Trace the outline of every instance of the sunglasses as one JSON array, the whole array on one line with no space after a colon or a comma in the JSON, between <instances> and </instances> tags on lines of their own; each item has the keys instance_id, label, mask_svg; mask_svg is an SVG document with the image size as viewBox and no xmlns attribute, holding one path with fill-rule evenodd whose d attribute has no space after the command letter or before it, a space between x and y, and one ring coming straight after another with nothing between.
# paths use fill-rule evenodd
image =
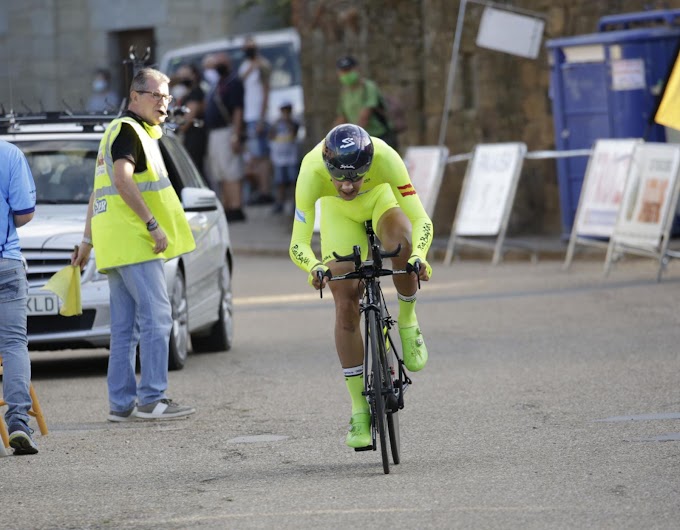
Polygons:
<instances>
[{"instance_id":1,"label":"sunglasses","mask_svg":"<svg viewBox=\"0 0 680 530\"><path fill-rule=\"evenodd\" d=\"M336 167L332 164L325 160L325 164L328 171L333 179L339 182L344 182L348 181L352 182L356 182L362 179L366 174L368 170L358 173L355 171L351 171L352 166L347 167L347 166L339 168Z\"/></svg>"},{"instance_id":2,"label":"sunglasses","mask_svg":"<svg viewBox=\"0 0 680 530\"><path fill-rule=\"evenodd\" d=\"M359 180L363 179L366 173L358 174L354 174L338 175L337 176L331 173L333 179L339 182L347 182L345 181L354 182L358 182Z\"/></svg>"}]
</instances>

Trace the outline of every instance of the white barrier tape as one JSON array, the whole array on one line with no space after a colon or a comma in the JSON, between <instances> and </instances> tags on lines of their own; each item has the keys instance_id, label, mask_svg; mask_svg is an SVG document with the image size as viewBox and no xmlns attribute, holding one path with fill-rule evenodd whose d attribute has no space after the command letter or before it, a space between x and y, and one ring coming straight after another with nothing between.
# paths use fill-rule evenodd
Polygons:
<instances>
[{"instance_id":1,"label":"white barrier tape","mask_svg":"<svg viewBox=\"0 0 680 530\"><path fill-rule=\"evenodd\" d=\"M593 153L592 149L579 149L577 150L551 151L546 150L529 152L526 153L524 158L529 159L539 159L564 158L582 156L589 156ZM473 153L466 153L449 156L446 160L447 164L463 161L468 161L472 159Z\"/></svg>"},{"instance_id":2,"label":"white barrier tape","mask_svg":"<svg viewBox=\"0 0 680 530\"><path fill-rule=\"evenodd\" d=\"M527 152L524 158L531 159L565 158L569 157L582 156L589 156L593 153L591 149L581 149L577 150L551 151L541 151Z\"/></svg>"}]
</instances>

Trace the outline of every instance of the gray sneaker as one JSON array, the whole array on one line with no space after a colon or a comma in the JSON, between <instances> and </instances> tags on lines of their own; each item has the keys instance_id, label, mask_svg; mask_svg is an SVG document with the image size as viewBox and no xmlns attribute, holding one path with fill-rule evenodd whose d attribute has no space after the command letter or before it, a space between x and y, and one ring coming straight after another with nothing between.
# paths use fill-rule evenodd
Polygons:
<instances>
[{"instance_id":1,"label":"gray sneaker","mask_svg":"<svg viewBox=\"0 0 680 530\"><path fill-rule=\"evenodd\" d=\"M157 419L162 420L169 419L182 418L195 413L195 409L193 407L180 405L174 402L170 399L165 398L145 405L138 406L137 408L136 417L144 419Z\"/></svg>"},{"instance_id":2,"label":"gray sneaker","mask_svg":"<svg viewBox=\"0 0 680 530\"><path fill-rule=\"evenodd\" d=\"M107 420L113 422L128 422L136 420L136 413L137 407L132 408L125 411L121 412L110 410Z\"/></svg>"},{"instance_id":3,"label":"gray sneaker","mask_svg":"<svg viewBox=\"0 0 680 530\"><path fill-rule=\"evenodd\" d=\"M38 453L38 448L31 436L34 431L22 423L15 423L10 425L8 429L9 435L9 444L14 450L14 455L30 455Z\"/></svg>"}]
</instances>

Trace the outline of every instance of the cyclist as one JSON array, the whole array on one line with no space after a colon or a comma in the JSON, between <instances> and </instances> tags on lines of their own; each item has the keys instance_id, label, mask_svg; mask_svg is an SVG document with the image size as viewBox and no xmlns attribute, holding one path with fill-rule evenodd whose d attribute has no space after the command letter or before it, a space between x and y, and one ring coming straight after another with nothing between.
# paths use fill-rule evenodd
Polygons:
<instances>
[{"instance_id":1,"label":"cyclist","mask_svg":"<svg viewBox=\"0 0 680 530\"><path fill-rule=\"evenodd\" d=\"M296 187L296 208L290 247L290 255L295 264L309 273L309 283L316 289L326 287L329 276L353 271L353 263L334 261L333 252L342 255L352 254L354 245L360 244L364 260L368 254L364 222L370 219L384 249L393 250L401 243L401 253L392 259L393 269L403 269L420 261L420 280L428 280L432 270L425 259L433 237L433 226L412 184L406 168L399 154L379 138L371 137L358 125L342 124L332 129L303 159ZM371 445L369 405L364 395L363 365L364 351L360 327L358 280L330 283L335 305L335 343L352 403L352 416L345 444L355 449ZM417 283L415 274L394 276L393 280L398 293L399 312L398 323L405 367L412 372L421 370L427 362L428 354L415 312ZM322 261L318 260L310 245L315 221L315 202L321 198L321 216L320 223ZM325 274L320 282L316 271Z\"/></svg>"}]
</instances>

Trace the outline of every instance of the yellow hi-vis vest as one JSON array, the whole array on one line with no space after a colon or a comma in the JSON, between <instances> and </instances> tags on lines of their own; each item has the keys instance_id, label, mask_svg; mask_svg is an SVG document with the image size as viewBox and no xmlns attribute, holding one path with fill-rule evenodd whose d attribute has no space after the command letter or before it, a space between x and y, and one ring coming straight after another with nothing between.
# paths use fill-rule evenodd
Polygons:
<instances>
[{"instance_id":1,"label":"yellow hi-vis vest","mask_svg":"<svg viewBox=\"0 0 680 530\"><path fill-rule=\"evenodd\" d=\"M158 259L166 260L195 250L195 242L179 199L170 182L157 141L151 137L146 128L130 117L122 117L111 122L104 134L99 146L94 183L94 198L92 224L92 233L97 269L104 272L108 269ZM113 163L111 148L124 123L130 124L140 138L147 161L146 171L133 174L133 179L140 191L144 200L168 239L168 247L164 252L157 254L153 252L155 242L147 229L144 221L126 204L113 184ZM159 132L161 128L157 127L150 132Z\"/></svg>"}]
</instances>

